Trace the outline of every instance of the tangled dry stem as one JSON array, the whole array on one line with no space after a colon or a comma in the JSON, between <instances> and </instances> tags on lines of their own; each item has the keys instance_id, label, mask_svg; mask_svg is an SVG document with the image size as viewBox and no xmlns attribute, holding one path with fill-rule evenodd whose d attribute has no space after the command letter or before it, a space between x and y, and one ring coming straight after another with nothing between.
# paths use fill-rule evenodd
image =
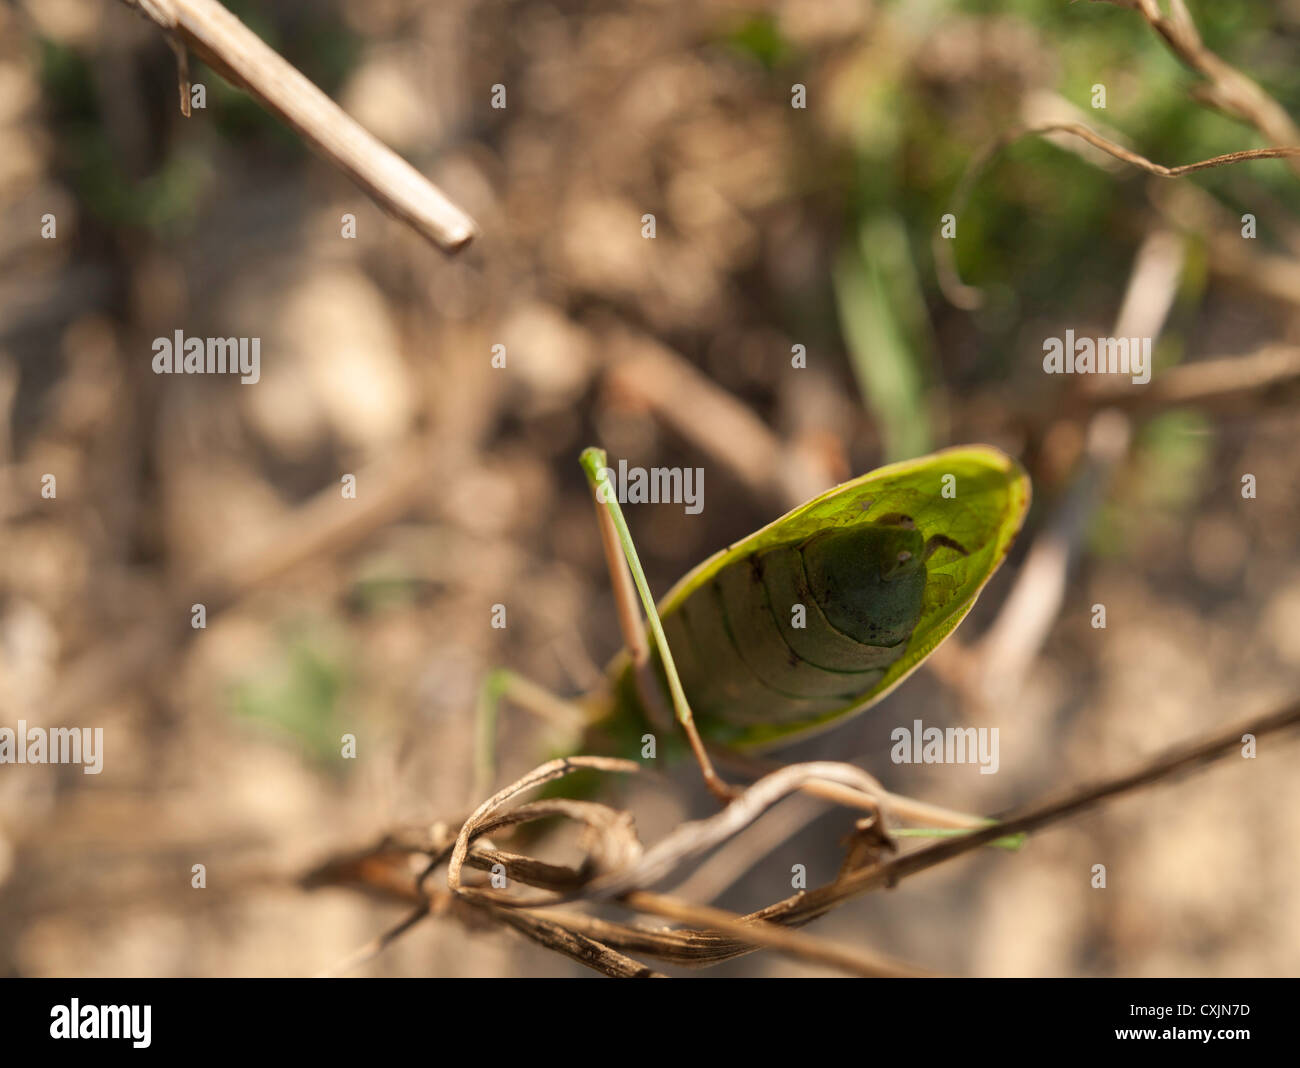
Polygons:
<instances>
[{"instance_id":1,"label":"tangled dry stem","mask_svg":"<svg viewBox=\"0 0 1300 1068\"><path fill-rule=\"evenodd\" d=\"M536 768L480 805L453 834L445 827L432 828L421 842L390 835L370 855L385 849L426 857L428 864L409 890L417 905L405 918L333 969L333 975L354 969L377 955L428 915L445 914L507 927L542 946L612 977L652 977L661 974L628 954L636 953L675 965L709 966L763 949L860 976L918 976L932 973L911 964L820 938L798 929L867 892L895 887L902 879L945 863L1009 835L1034 832L1114 798L1213 763L1239 751L1247 734L1257 739L1300 726L1300 700L1278 710L1168 750L1126 772L1049 796L987 827L901 853L889 831L893 818L886 796L867 773L851 765L823 761L789 765L759 779L717 815L684 824L647 851L641 846L631 814L602 803L553 798L510 806L523 793L585 768L606 774L652 774L633 761L591 756L553 760ZM736 835L782 799L813 781L842 783L879 797L877 816L860 821L847 850L849 861L834 881L810 891L802 891L745 916L650 890L679 867ZM555 815L583 823L586 861L575 869L497 849L487 835L532 820ZM653 930L554 906L603 903L685 924L685 928ZM512 890L467 881L467 868L504 874ZM445 863L446 888L427 889L426 882ZM314 886L323 882L319 870L311 878Z\"/></svg>"}]
</instances>

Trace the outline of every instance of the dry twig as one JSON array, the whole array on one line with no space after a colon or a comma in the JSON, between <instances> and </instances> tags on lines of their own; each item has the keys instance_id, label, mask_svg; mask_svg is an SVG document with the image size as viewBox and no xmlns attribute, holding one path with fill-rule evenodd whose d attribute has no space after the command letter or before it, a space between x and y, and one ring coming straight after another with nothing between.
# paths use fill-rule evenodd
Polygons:
<instances>
[{"instance_id":1,"label":"dry twig","mask_svg":"<svg viewBox=\"0 0 1300 1068\"><path fill-rule=\"evenodd\" d=\"M963 210L975 183L995 157L1009 145L1026 136L1062 133L1073 135L1115 158L1162 178L1177 178L1203 170L1263 159L1300 159L1300 145L1243 150L1188 164L1171 167L1156 163L1102 136L1081 123L1051 121L1016 127L990 143L971 160L954 194L950 213L957 215ZM968 309L977 308L983 300L979 289L964 284L957 269L952 241L936 234L933 244L937 277L942 291L954 305Z\"/></svg>"},{"instance_id":2,"label":"dry twig","mask_svg":"<svg viewBox=\"0 0 1300 1068\"><path fill-rule=\"evenodd\" d=\"M161 27L178 56L182 110L187 114L189 98L187 48L236 86L246 90L361 186L377 203L448 254L465 246L477 233L473 220L422 174L357 123L317 87L215 0L122 0Z\"/></svg>"},{"instance_id":3,"label":"dry twig","mask_svg":"<svg viewBox=\"0 0 1300 1068\"><path fill-rule=\"evenodd\" d=\"M482 867L488 859L507 857L522 882L530 870L508 854L489 852L478 857L473 839L490 827L499 828L512 821L496 810L518 794L582 767L622 773L639 767L632 762L587 756L543 765L485 802L460 830L447 877L452 896L543 945L609 975L655 974L617 951L634 952L683 965L711 965L764 948L862 975L920 975L921 969L871 953L851 950L793 930L866 892L895 886L900 880L956 858L1008 835L1036 831L1111 799L1218 760L1238 750L1246 733L1258 738L1300 726L1300 700L1270 714L1242 722L1203 739L1174 747L1113 778L1063 791L983 829L945 839L893 858L844 873L831 883L775 903L745 917L645 890L644 884L663 875L679 862L748 825L777 795L784 796L812 777L862 781L860 769L834 764L793 765L758 783L730 807L737 809L682 827L641 857L635 848L619 847L635 866L603 878L593 873L580 892L566 891L569 897L602 898L632 910L699 925L693 930L651 930L549 907L543 919L524 901L465 886L459 876L466 862ZM347 960L350 967L369 958L433 909L427 903ZM610 808L607 815L589 823L609 834L622 814ZM521 806L525 811L515 822L558 809ZM434 843L430 870L448 854ZM628 821L614 837L631 833ZM553 866L544 877L555 883Z\"/></svg>"},{"instance_id":4,"label":"dry twig","mask_svg":"<svg viewBox=\"0 0 1300 1068\"><path fill-rule=\"evenodd\" d=\"M1157 0L1095 0L1138 11L1185 65L1206 80L1192 92L1199 100L1253 126L1268 140L1276 144L1295 144L1300 141L1300 130L1285 109L1254 81L1206 48L1183 0L1170 0L1170 15L1164 15ZM1287 164L1300 175L1300 161L1293 158Z\"/></svg>"}]
</instances>

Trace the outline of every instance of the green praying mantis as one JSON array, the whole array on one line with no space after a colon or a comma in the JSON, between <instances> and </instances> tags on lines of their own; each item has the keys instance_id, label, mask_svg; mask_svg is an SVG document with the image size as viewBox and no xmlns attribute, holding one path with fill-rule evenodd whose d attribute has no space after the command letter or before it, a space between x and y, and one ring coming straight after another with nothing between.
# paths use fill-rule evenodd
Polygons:
<instances>
[{"instance_id":1,"label":"green praying mantis","mask_svg":"<svg viewBox=\"0 0 1300 1068\"><path fill-rule=\"evenodd\" d=\"M768 749L823 730L866 710L899 685L960 623L1007 554L1022 524L1031 496L1029 477L1017 462L993 446L974 445L952 448L882 468L831 489L714 555L687 573L656 605L652 597L600 449L588 448L580 458L595 498L626 645L607 667L604 687L584 701L592 732L627 743L666 725L670 708L712 790L724 800L734 795L713 769L709 749L738 753ZM495 723L495 700L513 690L507 672L489 679L487 722ZM650 632L647 637L635 604L638 596ZM526 687L514 697L538 696Z\"/></svg>"}]
</instances>

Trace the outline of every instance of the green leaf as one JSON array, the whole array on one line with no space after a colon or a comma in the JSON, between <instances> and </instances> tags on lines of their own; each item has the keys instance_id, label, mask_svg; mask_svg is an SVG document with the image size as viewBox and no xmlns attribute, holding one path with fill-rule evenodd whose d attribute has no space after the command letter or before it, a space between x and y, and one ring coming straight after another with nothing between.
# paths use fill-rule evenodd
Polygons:
<instances>
[{"instance_id":1,"label":"green leaf","mask_svg":"<svg viewBox=\"0 0 1300 1068\"><path fill-rule=\"evenodd\" d=\"M712 579L721 569L754 553L834 528L870 523L897 512L909 516L926 539L941 534L966 548L966 554L941 548L929 562L921 616L902 655L869 692L810 720L783 724L713 723L701 731L735 748L766 747L818 731L875 704L912 672L951 632L971 608L978 593L1004 559L1022 523L1030 498L1029 478L1017 462L993 447L976 445L954 448L885 467L828 491L713 556L685 575L658 604L659 615L668 616L698 587ZM617 680L626 669L626 660L611 665Z\"/></svg>"}]
</instances>

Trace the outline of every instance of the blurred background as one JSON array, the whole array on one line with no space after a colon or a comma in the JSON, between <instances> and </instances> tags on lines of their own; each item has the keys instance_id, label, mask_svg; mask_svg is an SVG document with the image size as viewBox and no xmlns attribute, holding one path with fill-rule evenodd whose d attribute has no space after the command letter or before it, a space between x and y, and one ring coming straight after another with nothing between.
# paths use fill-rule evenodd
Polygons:
<instances>
[{"instance_id":1,"label":"blurred background","mask_svg":"<svg viewBox=\"0 0 1300 1068\"><path fill-rule=\"evenodd\" d=\"M250 27L477 218L482 236L450 259L395 222L256 103L192 60L208 108L178 113L175 58L156 28L115 0L12 0L0 10L0 721L104 727L105 768L0 766L0 973L15 975L310 975L331 967L403 914L402 906L346 887L298 888L302 873L395 827L463 818L471 799L474 696L487 670L508 666L567 696L588 690L620 640L578 452L594 442L633 465L705 468L704 512L664 503L628 509L653 589L834 481L947 444L990 442L1018 456L1034 476L1035 505L1012 557L942 655L871 713L780 755L856 760L900 792L968 811L995 813L1292 698L1300 680L1299 456L1300 200L1288 161L1254 162L1166 182L1060 136L1017 140L978 179L946 250L983 303L961 308L944 294L934 240L965 168L991 141L1025 122L1080 121L1155 161L1172 165L1271 143L1252 123L1222 114L1139 12L1099 3L823 0L588 3L361 0L230 2ZM1037 835L1022 853L972 856L837 910L812 932L963 975L1280 975L1300 972L1300 791L1295 746L1265 739L1256 760L1235 759ZM700 878L694 898L748 911L790 894L791 864L806 864L810 887L834 879L852 816L817 808L773 816L753 848ZM434 918L411 930L359 975L586 975L511 933ZM1300 1L1189 5L1206 46L1300 116ZM1065 333L1156 337L1151 385L1044 375L1042 341ZM1002 768L891 766L889 730L912 720L1000 727ZM262 338L261 382L152 374L152 342L175 332ZM645 840L712 809L691 768L680 768L678 791L631 798ZM543 721L510 708L503 712L500 783L548 757L559 743ZM816 974L818 969L758 954L712 974ZM339 759L343 734L357 737L357 759ZM57 239L41 239L42 214L57 216ZM57 499L41 498L43 474L57 474Z\"/></svg>"}]
</instances>

